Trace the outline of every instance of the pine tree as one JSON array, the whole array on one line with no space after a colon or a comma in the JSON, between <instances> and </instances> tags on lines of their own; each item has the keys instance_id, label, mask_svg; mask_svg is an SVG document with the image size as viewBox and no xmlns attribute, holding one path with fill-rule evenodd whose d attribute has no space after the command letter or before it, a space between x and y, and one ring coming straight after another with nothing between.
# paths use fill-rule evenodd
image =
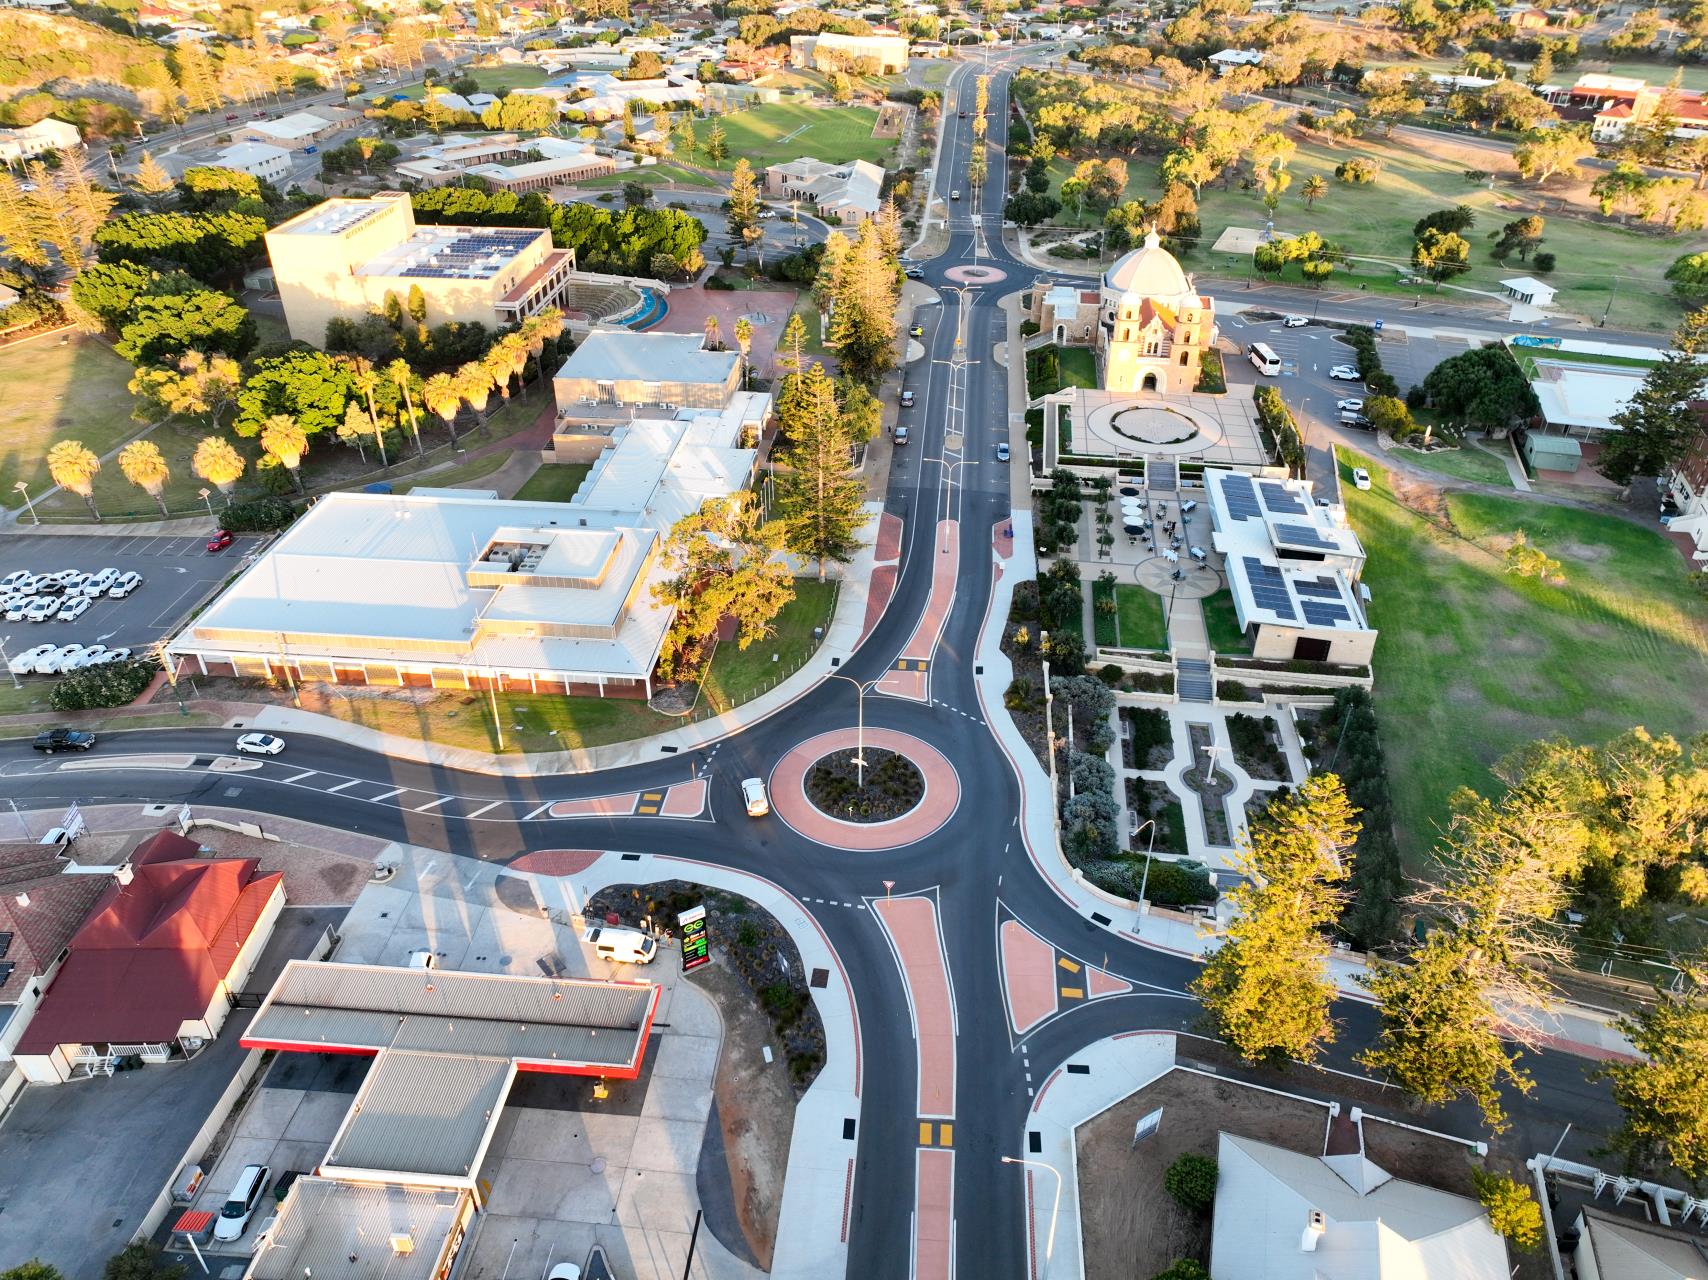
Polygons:
<instances>
[{"instance_id":1,"label":"pine tree","mask_svg":"<svg viewBox=\"0 0 1708 1280\"><path fill-rule=\"evenodd\" d=\"M205 46L197 40L185 40L175 48L172 58L178 84L184 104L191 113L210 111L221 102L217 70Z\"/></svg>"},{"instance_id":2,"label":"pine tree","mask_svg":"<svg viewBox=\"0 0 1708 1280\"><path fill-rule=\"evenodd\" d=\"M1609 436L1598 465L1603 474L1620 484L1630 484L1635 477L1659 475L1685 454L1702 430L1691 404L1701 399L1708 382L1708 366L1698 358L1708 317L1707 309L1690 314L1675 335L1674 346L1647 374L1637 392L1612 419L1619 429Z\"/></svg>"},{"instance_id":3,"label":"pine tree","mask_svg":"<svg viewBox=\"0 0 1708 1280\"><path fill-rule=\"evenodd\" d=\"M705 155L715 168L728 156L728 145L727 136L721 124L714 120L707 134L704 150Z\"/></svg>"},{"instance_id":4,"label":"pine tree","mask_svg":"<svg viewBox=\"0 0 1708 1280\"><path fill-rule=\"evenodd\" d=\"M877 228L869 221L862 223L837 278L828 341L836 350L844 373L870 385L895 364L896 308L898 301L898 274L894 258L883 252Z\"/></svg>"},{"instance_id":5,"label":"pine tree","mask_svg":"<svg viewBox=\"0 0 1708 1280\"><path fill-rule=\"evenodd\" d=\"M816 362L799 379L781 426L791 445L785 457L788 470L777 473L777 509L785 529L785 545L794 553L817 560L819 582L824 581L827 562L848 563L861 545L858 535L866 521L863 484L851 468L852 446L836 396L835 385Z\"/></svg>"},{"instance_id":6,"label":"pine tree","mask_svg":"<svg viewBox=\"0 0 1708 1280\"><path fill-rule=\"evenodd\" d=\"M160 163L156 161L150 152L143 151L133 182L137 189L152 200L158 201L173 189L174 183L170 175Z\"/></svg>"},{"instance_id":7,"label":"pine tree","mask_svg":"<svg viewBox=\"0 0 1708 1280\"><path fill-rule=\"evenodd\" d=\"M746 156L738 158L733 171L728 201L727 223L731 236L743 238L749 230L757 228L760 204L756 176Z\"/></svg>"},{"instance_id":8,"label":"pine tree","mask_svg":"<svg viewBox=\"0 0 1708 1280\"><path fill-rule=\"evenodd\" d=\"M1220 1035L1247 1061L1311 1060L1334 1035L1330 1010L1336 988L1327 971L1328 931L1340 912L1345 895L1340 887L1349 874L1350 851L1360 828L1337 775L1315 773L1290 797L1276 799L1253 825L1238 863L1247 880L1231 893L1236 911L1225 942L1211 955L1192 987Z\"/></svg>"},{"instance_id":9,"label":"pine tree","mask_svg":"<svg viewBox=\"0 0 1708 1280\"><path fill-rule=\"evenodd\" d=\"M37 203L30 194L23 191L17 178L8 171L0 170L0 247L24 266L45 267L49 260L44 248L40 211Z\"/></svg>"},{"instance_id":10,"label":"pine tree","mask_svg":"<svg viewBox=\"0 0 1708 1280\"><path fill-rule=\"evenodd\" d=\"M813 297L820 313L829 310L835 302L843 270L851 249L850 242L844 234L836 229L828 233L824 246L824 251L812 284Z\"/></svg>"},{"instance_id":11,"label":"pine tree","mask_svg":"<svg viewBox=\"0 0 1708 1280\"><path fill-rule=\"evenodd\" d=\"M779 366L793 373L803 372L803 353L807 338L804 318L798 312L791 315L781 334L774 361Z\"/></svg>"}]
</instances>

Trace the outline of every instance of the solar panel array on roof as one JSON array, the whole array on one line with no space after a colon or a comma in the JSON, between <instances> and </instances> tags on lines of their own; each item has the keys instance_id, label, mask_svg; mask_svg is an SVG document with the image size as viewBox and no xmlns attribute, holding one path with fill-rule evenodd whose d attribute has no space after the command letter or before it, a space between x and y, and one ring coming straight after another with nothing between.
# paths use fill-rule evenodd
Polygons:
<instances>
[{"instance_id":1,"label":"solar panel array on roof","mask_svg":"<svg viewBox=\"0 0 1708 1280\"><path fill-rule=\"evenodd\" d=\"M1260 519L1262 513L1257 500L1257 495L1248 476L1237 473L1231 473L1222 478L1222 490L1225 504L1231 517L1235 519Z\"/></svg>"},{"instance_id":2,"label":"solar panel array on roof","mask_svg":"<svg viewBox=\"0 0 1708 1280\"><path fill-rule=\"evenodd\" d=\"M1306 508L1298 498L1281 483L1273 481L1261 481L1258 485L1265 506L1272 514L1306 514Z\"/></svg>"},{"instance_id":3,"label":"solar panel array on roof","mask_svg":"<svg viewBox=\"0 0 1708 1280\"><path fill-rule=\"evenodd\" d=\"M1241 559L1254 601L1259 607L1267 610L1284 619L1295 620L1296 616L1291 597L1279 569L1247 555Z\"/></svg>"},{"instance_id":4,"label":"solar panel array on roof","mask_svg":"<svg viewBox=\"0 0 1708 1280\"><path fill-rule=\"evenodd\" d=\"M485 278L491 276L537 238L537 231L495 229L461 236L427 251L424 260L406 262L396 273L403 277L462 278Z\"/></svg>"},{"instance_id":5,"label":"solar panel array on roof","mask_svg":"<svg viewBox=\"0 0 1708 1280\"><path fill-rule=\"evenodd\" d=\"M1293 584L1295 592L1301 596L1315 597L1332 600L1340 600L1341 594L1337 584L1331 578L1316 578L1302 579L1296 578Z\"/></svg>"},{"instance_id":6,"label":"solar panel array on roof","mask_svg":"<svg viewBox=\"0 0 1708 1280\"><path fill-rule=\"evenodd\" d=\"M1331 551L1339 550L1337 544L1323 538L1312 526L1287 522L1274 524L1272 527L1276 542Z\"/></svg>"},{"instance_id":7,"label":"solar panel array on roof","mask_svg":"<svg viewBox=\"0 0 1708 1280\"><path fill-rule=\"evenodd\" d=\"M358 202L349 204L341 204L324 207L312 217L299 224L294 230L301 234L337 235L355 227L381 211L383 206L376 203Z\"/></svg>"},{"instance_id":8,"label":"solar panel array on roof","mask_svg":"<svg viewBox=\"0 0 1708 1280\"><path fill-rule=\"evenodd\" d=\"M1351 616L1341 604L1310 601L1301 602L1307 624L1317 626L1333 626L1340 622L1349 621Z\"/></svg>"}]
</instances>

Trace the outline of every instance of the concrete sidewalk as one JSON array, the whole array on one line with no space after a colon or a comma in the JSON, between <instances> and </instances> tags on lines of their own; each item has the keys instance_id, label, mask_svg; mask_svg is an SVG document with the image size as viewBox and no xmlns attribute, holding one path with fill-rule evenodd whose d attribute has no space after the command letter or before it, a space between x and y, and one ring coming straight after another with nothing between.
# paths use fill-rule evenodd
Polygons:
<instances>
[{"instance_id":1,"label":"concrete sidewalk","mask_svg":"<svg viewBox=\"0 0 1708 1280\"><path fill-rule=\"evenodd\" d=\"M688 753L780 712L822 681L828 672L848 659L861 642L874 563L881 503L866 503L869 521L860 535L864 545L840 576L842 584L834 616L820 646L799 670L764 693L719 715L648 737L577 750L502 756L391 734L292 707L268 704L244 717L245 728L324 736L400 759L468 771L508 776L522 776L607 770L655 760L669 748Z\"/></svg>"}]
</instances>

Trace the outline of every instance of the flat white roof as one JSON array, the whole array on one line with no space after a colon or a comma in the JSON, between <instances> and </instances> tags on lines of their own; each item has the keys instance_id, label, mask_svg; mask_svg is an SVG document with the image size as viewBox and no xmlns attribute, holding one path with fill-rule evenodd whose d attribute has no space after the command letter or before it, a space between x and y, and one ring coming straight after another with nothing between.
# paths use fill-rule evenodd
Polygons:
<instances>
[{"instance_id":1,"label":"flat white roof","mask_svg":"<svg viewBox=\"0 0 1708 1280\"><path fill-rule=\"evenodd\" d=\"M705 349L702 334L636 333L628 331L594 330L579 344L560 369L557 378L614 381L720 383L726 380L740 358L736 351L712 352Z\"/></svg>"},{"instance_id":2,"label":"flat white roof","mask_svg":"<svg viewBox=\"0 0 1708 1280\"><path fill-rule=\"evenodd\" d=\"M276 137L294 140L313 136L331 126L332 122L308 112L296 112L274 120L253 121L245 127L251 131L260 132Z\"/></svg>"},{"instance_id":3,"label":"flat white roof","mask_svg":"<svg viewBox=\"0 0 1708 1280\"><path fill-rule=\"evenodd\" d=\"M284 159L288 159L290 154L289 150L269 144L254 142L244 142L230 146L218 153L220 159L225 165L236 166L260 161Z\"/></svg>"},{"instance_id":4,"label":"flat white roof","mask_svg":"<svg viewBox=\"0 0 1708 1280\"><path fill-rule=\"evenodd\" d=\"M739 447L742 427L749 424L762 425L770 411L771 396L764 392L737 392L723 411L681 410L672 419L638 419L614 433L613 446L602 454L572 501L591 510L639 507L656 527L666 529L710 498L726 495L742 487L751 472L757 455L754 449Z\"/></svg>"},{"instance_id":5,"label":"flat white roof","mask_svg":"<svg viewBox=\"0 0 1708 1280\"><path fill-rule=\"evenodd\" d=\"M1615 432L1620 429L1612 420L1640 389L1645 374L1637 370L1587 367L1548 361L1545 355L1537 355L1536 374L1531 384L1539 402L1544 420L1551 426Z\"/></svg>"},{"instance_id":6,"label":"flat white roof","mask_svg":"<svg viewBox=\"0 0 1708 1280\"><path fill-rule=\"evenodd\" d=\"M330 1277L384 1276L388 1280L432 1280L447 1242L465 1212L466 1190L420 1188L347 1182L307 1175L297 1179L280 1210L276 1224L263 1238L245 1274L249 1280L299 1280L306 1275ZM399 1254L392 1246L393 1236L408 1236L414 1248Z\"/></svg>"},{"instance_id":7,"label":"flat white roof","mask_svg":"<svg viewBox=\"0 0 1708 1280\"><path fill-rule=\"evenodd\" d=\"M1214 545L1224 554L1227 579L1241 625L1278 625L1296 629L1360 632L1370 631L1353 583L1365 556L1356 535L1334 511L1316 506L1309 482L1257 476L1209 467L1204 475L1215 528Z\"/></svg>"}]
</instances>

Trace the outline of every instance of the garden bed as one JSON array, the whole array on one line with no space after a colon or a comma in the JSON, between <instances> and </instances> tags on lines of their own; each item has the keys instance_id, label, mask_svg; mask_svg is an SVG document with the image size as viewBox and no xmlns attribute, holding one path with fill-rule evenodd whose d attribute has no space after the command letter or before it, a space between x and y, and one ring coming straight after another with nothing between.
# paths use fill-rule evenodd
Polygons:
<instances>
[{"instance_id":1,"label":"garden bed","mask_svg":"<svg viewBox=\"0 0 1708 1280\"><path fill-rule=\"evenodd\" d=\"M1278 725L1271 715L1255 716L1235 712L1227 722L1235 762L1253 779L1284 782L1291 781L1285 755L1281 748Z\"/></svg>"},{"instance_id":2,"label":"garden bed","mask_svg":"<svg viewBox=\"0 0 1708 1280\"><path fill-rule=\"evenodd\" d=\"M1123 756L1126 767L1137 770L1161 770L1174 758L1170 721L1167 712L1154 708L1124 707L1119 711L1126 731L1123 737Z\"/></svg>"},{"instance_id":3,"label":"garden bed","mask_svg":"<svg viewBox=\"0 0 1708 1280\"><path fill-rule=\"evenodd\" d=\"M864 774L855 760L860 753L854 749L839 750L823 757L806 774L804 789L809 802L828 816L854 823L877 823L893 820L913 810L924 797L925 784L921 772L907 757L891 750L869 747L864 749Z\"/></svg>"},{"instance_id":4,"label":"garden bed","mask_svg":"<svg viewBox=\"0 0 1708 1280\"><path fill-rule=\"evenodd\" d=\"M1160 781L1129 777L1126 787L1127 804L1134 818L1135 831L1148 819L1156 822L1156 842L1151 846L1148 828L1143 837L1136 840L1142 854L1146 848L1158 853L1169 853L1185 856L1189 851L1186 826L1183 809L1177 797Z\"/></svg>"}]
</instances>

